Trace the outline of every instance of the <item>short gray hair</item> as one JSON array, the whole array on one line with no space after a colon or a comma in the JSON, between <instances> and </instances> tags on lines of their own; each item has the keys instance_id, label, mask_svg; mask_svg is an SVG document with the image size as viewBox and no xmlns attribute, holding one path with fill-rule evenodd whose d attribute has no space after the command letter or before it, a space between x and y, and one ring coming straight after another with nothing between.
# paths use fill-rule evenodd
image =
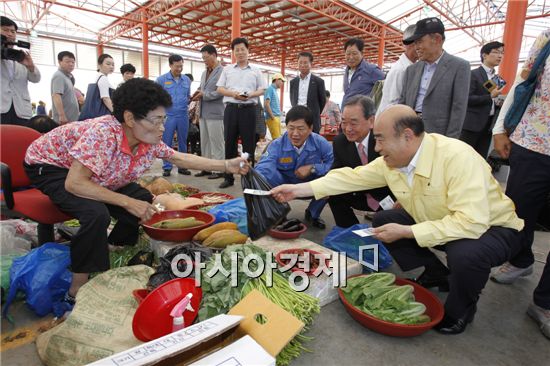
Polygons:
<instances>
[{"instance_id":1,"label":"short gray hair","mask_svg":"<svg viewBox=\"0 0 550 366\"><path fill-rule=\"evenodd\" d=\"M349 98L343 107L349 106L360 105L363 111L364 119L368 119L376 114L376 109L373 100L369 97L362 95L356 95Z\"/></svg>"}]
</instances>

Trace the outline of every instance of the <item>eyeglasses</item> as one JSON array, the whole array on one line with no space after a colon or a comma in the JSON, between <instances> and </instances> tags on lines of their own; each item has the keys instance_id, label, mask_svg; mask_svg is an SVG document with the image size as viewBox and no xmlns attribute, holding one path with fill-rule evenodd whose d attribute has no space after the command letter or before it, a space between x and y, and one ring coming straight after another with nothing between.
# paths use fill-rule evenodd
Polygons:
<instances>
[{"instance_id":1,"label":"eyeglasses","mask_svg":"<svg viewBox=\"0 0 550 366\"><path fill-rule=\"evenodd\" d=\"M168 117L169 116L163 115L165 116L157 116L149 117L143 116L142 119L147 121L153 125L154 127L159 128L165 124Z\"/></svg>"}]
</instances>

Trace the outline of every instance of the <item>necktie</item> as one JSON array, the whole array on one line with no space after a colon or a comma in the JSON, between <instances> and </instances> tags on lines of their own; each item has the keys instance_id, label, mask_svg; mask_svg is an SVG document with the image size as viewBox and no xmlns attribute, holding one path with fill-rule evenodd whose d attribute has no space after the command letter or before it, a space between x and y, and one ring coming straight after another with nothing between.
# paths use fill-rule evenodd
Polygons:
<instances>
[{"instance_id":1,"label":"necktie","mask_svg":"<svg viewBox=\"0 0 550 366\"><path fill-rule=\"evenodd\" d=\"M375 211L377 211L380 206L379 203L371 194L367 193L366 195L368 206ZM365 152L364 146L361 142L358 146L358 151L362 164L365 165L368 163L368 158L366 153Z\"/></svg>"}]
</instances>

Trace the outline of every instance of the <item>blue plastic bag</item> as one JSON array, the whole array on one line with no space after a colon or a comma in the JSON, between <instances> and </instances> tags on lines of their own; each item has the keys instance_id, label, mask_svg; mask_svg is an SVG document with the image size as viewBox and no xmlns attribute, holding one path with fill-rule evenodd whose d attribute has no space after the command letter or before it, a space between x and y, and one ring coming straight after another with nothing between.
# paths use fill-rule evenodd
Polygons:
<instances>
[{"instance_id":1,"label":"blue plastic bag","mask_svg":"<svg viewBox=\"0 0 550 366\"><path fill-rule=\"evenodd\" d=\"M329 234L325 238L322 245L336 252L345 252L347 257L357 260L359 260L359 246L378 244L378 264L380 270L388 267L392 264L392 258L390 254L383 244L378 240L370 236L366 237L361 237L353 233L354 230L359 230L371 227L367 224L357 224L345 229L336 225ZM371 264L374 264L373 250L365 250L363 253L363 260Z\"/></svg>"},{"instance_id":2,"label":"blue plastic bag","mask_svg":"<svg viewBox=\"0 0 550 366\"><path fill-rule=\"evenodd\" d=\"M72 275L69 270L70 262L70 251L69 247L55 243L46 243L41 246L33 250L24 256L14 259L10 272L10 287L6 303L2 314L6 316L9 306L14 299L18 290L24 291L26 297L26 304L39 316L44 316L53 311L53 304L60 301L68 290L71 284Z\"/></svg>"},{"instance_id":3,"label":"blue plastic bag","mask_svg":"<svg viewBox=\"0 0 550 366\"><path fill-rule=\"evenodd\" d=\"M248 236L247 215L247 210L244 198L238 198L223 203L214 207L208 211L210 214L214 215L216 219L214 223L227 222L233 222L237 224L240 232Z\"/></svg>"}]
</instances>

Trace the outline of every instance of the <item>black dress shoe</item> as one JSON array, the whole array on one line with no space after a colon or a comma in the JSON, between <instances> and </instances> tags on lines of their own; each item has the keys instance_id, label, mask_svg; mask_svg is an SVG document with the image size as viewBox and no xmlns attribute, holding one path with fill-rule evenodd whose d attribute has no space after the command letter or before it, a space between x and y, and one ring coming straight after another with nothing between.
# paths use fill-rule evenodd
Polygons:
<instances>
[{"instance_id":1,"label":"black dress shoe","mask_svg":"<svg viewBox=\"0 0 550 366\"><path fill-rule=\"evenodd\" d=\"M171 175L171 170L167 169L164 169L163 172L163 176L165 176L166 177Z\"/></svg>"},{"instance_id":2,"label":"black dress shoe","mask_svg":"<svg viewBox=\"0 0 550 366\"><path fill-rule=\"evenodd\" d=\"M187 169L183 168L179 168L178 170L178 174L187 175L191 175L191 172Z\"/></svg>"},{"instance_id":3,"label":"black dress shoe","mask_svg":"<svg viewBox=\"0 0 550 366\"><path fill-rule=\"evenodd\" d=\"M234 185L234 182L233 181L225 180L219 185L219 188L226 188Z\"/></svg>"},{"instance_id":4,"label":"black dress shoe","mask_svg":"<svg viewBox=\"0 0 550 366\"><path fill-rule=\"evenodd\" d=\"M425 271L417 278L409 279L427 289L437 287L440 292L449 292L449 284L448 279L446 275L431 275Z\"/></svg>"},{"instance_id":5,"label":"black dress shoe","mask_svg":"<svg viewBox=\"0 0 550 366\"><path fill-rule=\"evenodd\" d=\"M326 227L326 225L323 219L319 218L315 219L312 219L312 225L320 229L325 229Z\"/></svg>"},{"instance_id":6,"label":"black dress shoe","mask_svg":"<svg viewBox=\"0 0 550 366\"><path fill-rule=\"evenodd\" d=\"M441 322L437 324L434 328L437 331L442 334L450 335L463 333L467 326L467 325L473 321L477 308L475 305L471 310L467 311L463 316L458 319L454 319L446 314Z\"/></svg>"},{"instance_id":7,"label":"black dress shoe","mask_svg":"<svg viewBox=\"0 0 550 366\"><path fill-rule=\"evenodd\" d=\"M211 172L206 171L202 170L204 171L200 171L200 172L195 174L194 176L196 177L200 177L207 176L211 175Z\"/></svg>"},{"instance_id":8,"label":"black dress shoe","mask_svg":"<svg viewBox=\"0 0 550 366\"><path fill-rule=\"evenodd\" d=\"M222 173L213 173L207 178L212 180L214 179L218 179L224 177L224 174Z\"/></svg>"}]
</instances>

